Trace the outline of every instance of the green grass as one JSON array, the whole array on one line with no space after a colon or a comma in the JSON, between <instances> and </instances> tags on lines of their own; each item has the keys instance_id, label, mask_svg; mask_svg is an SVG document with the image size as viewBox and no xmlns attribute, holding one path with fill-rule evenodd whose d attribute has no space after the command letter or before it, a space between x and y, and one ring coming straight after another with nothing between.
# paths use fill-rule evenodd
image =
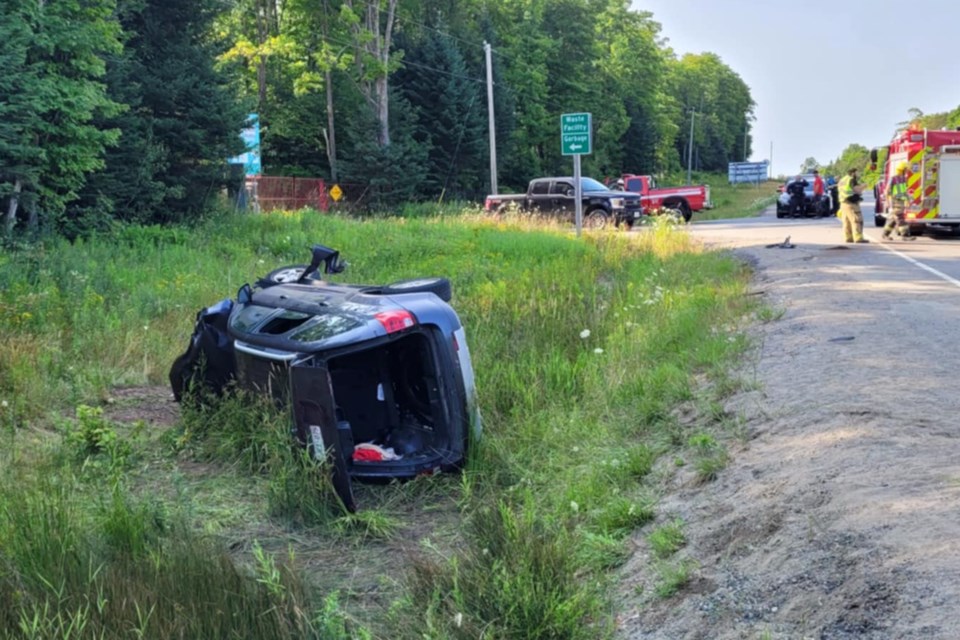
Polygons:
<instances>
[{"instance_id":1,"label":"green grass","mask_svg":"<svg viewBox=\"0 0 960 640\"><path fill-rule=\"evenodd\" d=\"M647 536L647 540L653 553L659 558L664 559L669 557L678 551L686 542L683 530L684 523L680 520L675 520L658 527L652 531Z\"/></svg>"},{"instance_id":2,"label":"green grass","mask_svg":"<svg viewBox=\"0 0 960 640\"><path fill-rule=\"evenodd\" d=\"M356 220L312 212L223 218L195 229L127 228L112 236L69 244L57 240L0 254L0 320L7 329L0 339L0 471L2 478L0 541L0 637L66 637L68 628L74 637L405 638L545 637L594 639L611 636L610 569L626 560L629 535L656 517L655 491L646 484L658 461L688 458L700 478L716 477L727 458L720 436L726 420L719 399L738 388L726 372L749 344L737 336L737 324L757 312L756 302L746 295L749 273L727 254L706 252L681 229L656 224L642 233L588 232L578 239L564 226L533 226L522 219L492 220L472 212L455 216L430 211L409 217ZM165 385L169 364L185 348L197 309L234 294L239 286L280 265L304 262L316 241L339 249L350 265L343 281L385 282L439 274L453 281L454 301L470 342L485 430L461 477L442 475L400 484L356 486L362 513L347 516L332 497L326 474L288 445L284 416L242 395L184 410L174 426L124 419L111 399L122 386ZM689 566L662 581L680 588ZM695 408L695 416L679 420L678 407Z\"/></svg>"},{"instance_id":3,"label":"green grass","mask_svg":"<svg viewBox=\"0 0 960 640\"><path fill-rule=\"evenodd\" d=\"M775 202L777 194L776 190L781 181L770 180L755 184L730 184L726 175L720 174L695 172L692 176L693 184L708 184L711 189L711 199L716 207L712 209L695 212L692 219L693 222L754 216ZM674 176L662 183L668 185L681 185L686 183L686 173Z\"/></svg>"}]
</instances>

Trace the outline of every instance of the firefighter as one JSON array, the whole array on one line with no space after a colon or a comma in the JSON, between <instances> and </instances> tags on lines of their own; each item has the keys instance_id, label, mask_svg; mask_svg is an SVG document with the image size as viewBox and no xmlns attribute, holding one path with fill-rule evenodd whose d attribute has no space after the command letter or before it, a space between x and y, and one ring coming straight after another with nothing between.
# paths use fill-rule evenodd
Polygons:
<instances>
[{"instance_id":1,"label":"firefighter","mask_svg":"<svg viewBox=\"0 0 960 640\"><path fill-rule=\"evenodd\" d=\"M862 193L866 186L859 182L858 169L854 167L848 170L847 174L839 181L838 188L841 205L839 214L842 220L843 230L845 242L852 243L865 243L868 241L863 236L863 221L861 209L859 204L862 199Z\"/></svg>"},{"instance_id":2,"label":"firefighter","mask_svg":"<svg viewBox=\"0 0 960 640\"><path fill-rule=\"evenodd\" d=\"M905 221L905 211L908 198L905 173L907 168L906 162L902 161L896 165L896 172L887 185L885 192L885 200L889 205L888 213L882 236L886 240L890 240L894 231L903 240L912 240L916 238L910 235L910 230Z\"/></svg>"}]
</instances>

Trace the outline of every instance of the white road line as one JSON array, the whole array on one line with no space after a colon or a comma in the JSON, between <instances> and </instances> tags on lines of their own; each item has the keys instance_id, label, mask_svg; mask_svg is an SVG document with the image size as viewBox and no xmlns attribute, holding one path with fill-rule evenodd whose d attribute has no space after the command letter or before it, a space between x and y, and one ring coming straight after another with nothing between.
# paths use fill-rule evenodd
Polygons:
<instances>
[{"instance_id":1,"label":"white road line","mask_svg":"<svg viewBox=\"0 0 960 640\"><path fill-rule=\"evenodd\" d=\"M883 248L893 253L916 266L930 273L959 288L960 288L960 281L936 269L925 264L914 258L899 251L889 244L881 241L877 241L871 238L871 243L875 243L879 245Z\"/></svg>"}]
</instances>

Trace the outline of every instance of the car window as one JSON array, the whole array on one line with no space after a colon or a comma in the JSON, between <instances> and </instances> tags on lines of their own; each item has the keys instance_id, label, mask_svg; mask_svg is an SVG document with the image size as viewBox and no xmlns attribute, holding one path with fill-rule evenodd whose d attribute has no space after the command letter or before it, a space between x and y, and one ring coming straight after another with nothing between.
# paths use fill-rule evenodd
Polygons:
<instances>
[{"instance_id":1,"label":"car window","mask_svg":"<svg viewBox=\"0 0 960 640\"><path fill-rule=\"evenodd\" d=\"M608 191L608 188L600 182L592 178L585 178L581 178L581 187L584 192Z\"/></svg>"},{"instance_id":2,"label":"car window","mask_svg":"<svg viewBox=\"0 0 960 640\"><path fill-rule=\"evenodd\" d=\"M540 195L547 194L550 186L550 182L545 180L543 181L537 181L533 183L531 193L535 195Z\"/></svg>"},{"instance_id":3,"label":"car window","mask_svg":"<svg viewBox=\"0 0 960 640\"><path fill-rule=\"evenodd\" d=\"M557 181L552 185L551 192L552 194L565 195L572 191L574 187L571 182L561 181Z\"/></svg>"}]
</instances>

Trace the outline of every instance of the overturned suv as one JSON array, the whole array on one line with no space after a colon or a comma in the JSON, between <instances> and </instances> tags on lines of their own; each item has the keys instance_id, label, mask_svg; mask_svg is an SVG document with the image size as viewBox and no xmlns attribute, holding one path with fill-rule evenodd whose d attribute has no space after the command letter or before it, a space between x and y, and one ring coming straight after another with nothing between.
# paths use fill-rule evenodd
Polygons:
<instances>
[{"instance_id":1,"label":"overturned suv","mask_svg":"<svg viewBox=\"0 0 960 640\"><path fill-rule=\"evenodd\" d=\"M295 265L273 270L253 287L247 284L240 288L235 301L227 299L200 311L189 347L171 367L170 380L176 399L186 398L189 389L199 385L219 393L232 382L242 389L269 395L291 411L291 435L317 459L331 461L334 487L347 509L356 510L351 479L405 478L459 468L464 461L469 440L480 436L481 424L476 402L473 370L464 330L451 305L451 284L446 278L427 278L401 281L382 286L331 283L320 276L321 263L325 274L340 273L345 268L338 251L316 244L310 265Z\"/></svg>"}]
</instances>

